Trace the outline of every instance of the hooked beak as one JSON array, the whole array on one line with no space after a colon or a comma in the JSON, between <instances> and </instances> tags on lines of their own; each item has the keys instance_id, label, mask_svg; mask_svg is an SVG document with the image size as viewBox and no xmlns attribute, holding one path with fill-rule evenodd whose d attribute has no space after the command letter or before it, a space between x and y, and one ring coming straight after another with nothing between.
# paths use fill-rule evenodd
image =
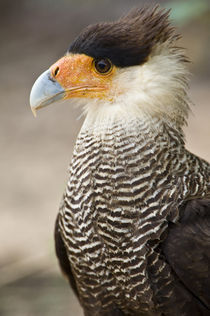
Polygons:
<instances>
[{"instance_id":1,"label":"hooked beak","mask_svg":"<svg viewBox=\"0 0 210 316\"><path fill-rule=\"evenodd\" d=\"M110 89L112 85L112 79L114 71L114 66L111 71L106 75L97 72L94 66L93 58L82 54L68 54L60 59L55 63L37 79L32 88L30 96L30 103L33 114L36 116L36 111L54 102L62 99L81 98L96 99L94 98L105 99L110 99Z\"/></svg>"},{"instance_id":2,"label":"hooked beak","mask_svg":"<svg viewBox=\"0 0 210 316\"><path fill-rule=\"evenodd\" d=\"M38 77L33 86L30 95L30 103L31 109L35 117L36 117L36 112L37 110L46 106L54 102L64 98L65 94L65 90L63 88L51 75L51 71L52 70L48 69Z\"/></svg>"}]
</instances>

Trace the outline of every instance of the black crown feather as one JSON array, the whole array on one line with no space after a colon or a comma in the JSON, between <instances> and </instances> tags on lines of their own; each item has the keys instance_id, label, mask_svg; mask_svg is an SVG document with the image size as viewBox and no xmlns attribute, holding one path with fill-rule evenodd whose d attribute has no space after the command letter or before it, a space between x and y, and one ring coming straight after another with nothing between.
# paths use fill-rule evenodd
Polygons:
<instances>
[{"instance_id":1,"label":"black crown feather","mask_svg":"<svg viewBox=\"0 0 210 316\"><path fill-rule=\"evenodd\" d=\"M169 41L169 43L173 42L178 36L174 34L174 28L170 25L169 18L169 11L159 9L159 5L151 9L147 8L138 9L134 9L125 16L114 22L106 22L88 26L76 39L69 48L68 52L74 53L85 54L94 58L109 58L113 64L119 67L124 67L143 64L144 63L155 45Z\"/></svg>"}]
</instances>

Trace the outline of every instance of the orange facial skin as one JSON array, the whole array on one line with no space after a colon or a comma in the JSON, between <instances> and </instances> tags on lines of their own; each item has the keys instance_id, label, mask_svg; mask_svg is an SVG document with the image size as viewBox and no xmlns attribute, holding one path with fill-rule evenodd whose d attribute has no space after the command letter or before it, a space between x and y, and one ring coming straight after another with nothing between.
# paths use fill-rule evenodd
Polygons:
<instances>
[{"instance_id":1,"label":"orange facial skin","mask_svg":"<svg viewBox=\"0 0 210 316\"><path fill-rule=\"evenodd\" d=\"M113 67L109 73L105 74L98 73L94 67L93 58L82 54L70 54L63 57L50 67L51 72L51 76L63 87L65 91L65 95L64 99L67 99L75 97L84 97L89 98L110 99L110 89L112 86L112 79L115 72L115 67Z\"/></svg>"}]
</instances>

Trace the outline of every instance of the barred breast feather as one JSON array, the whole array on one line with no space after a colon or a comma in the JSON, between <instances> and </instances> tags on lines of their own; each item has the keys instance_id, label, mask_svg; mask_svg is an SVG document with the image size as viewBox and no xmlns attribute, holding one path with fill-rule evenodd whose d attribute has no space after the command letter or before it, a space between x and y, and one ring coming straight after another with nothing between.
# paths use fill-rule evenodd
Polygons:
<instances>
[{"instance_id":1,"label":"barred breast feather","mask_svg":"<svg viewBox=\"0 0 210 316\"><path fill-rule=\"evenodd\" d=\"M169 222L177 222L179 218L179 208L185 200L195 197L204 197L207 191L208 180L205 175L209 167L206 163L190 153L184 147L184 143L177 135L177 131L154 118L153 122L145 120L133 119L129 121L121 118L112 122L111 126L105 122L99 125L91 126L84 125L78 137L69 171L70 175L60 213L60 230L66 247L69 260L74 273L82 304L90 310L92 315L99 315L96 310L107 309L115 302L125 313L134 312L140 315L150 311L151 315L159 315L155 311L156 300L165 295L173 300L174 290L173 286L174 276L169 265L162 257L158 245L164 240ZM158 304L162 304L161 299Z\"/></svg>"}]
</instances>

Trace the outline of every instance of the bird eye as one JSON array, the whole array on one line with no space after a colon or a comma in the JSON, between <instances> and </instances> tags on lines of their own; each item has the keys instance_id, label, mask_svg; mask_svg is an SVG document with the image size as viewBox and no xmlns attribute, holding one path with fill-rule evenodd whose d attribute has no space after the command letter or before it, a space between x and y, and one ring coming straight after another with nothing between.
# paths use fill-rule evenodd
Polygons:
<instances>
[{"instance_id":1,"label":"bird eye","mask_svg":"<svg viewBox=\"0 0 210 316\"><path fill-rule=\"evenodd\" d=\"M106 58L102 58L100 59L96 59L93 61L94 65L94 67L96 71L97 72L101 74L105 74L109 73L112 69L112 64L110 60Z\"/></svg>"}]
</instances>

